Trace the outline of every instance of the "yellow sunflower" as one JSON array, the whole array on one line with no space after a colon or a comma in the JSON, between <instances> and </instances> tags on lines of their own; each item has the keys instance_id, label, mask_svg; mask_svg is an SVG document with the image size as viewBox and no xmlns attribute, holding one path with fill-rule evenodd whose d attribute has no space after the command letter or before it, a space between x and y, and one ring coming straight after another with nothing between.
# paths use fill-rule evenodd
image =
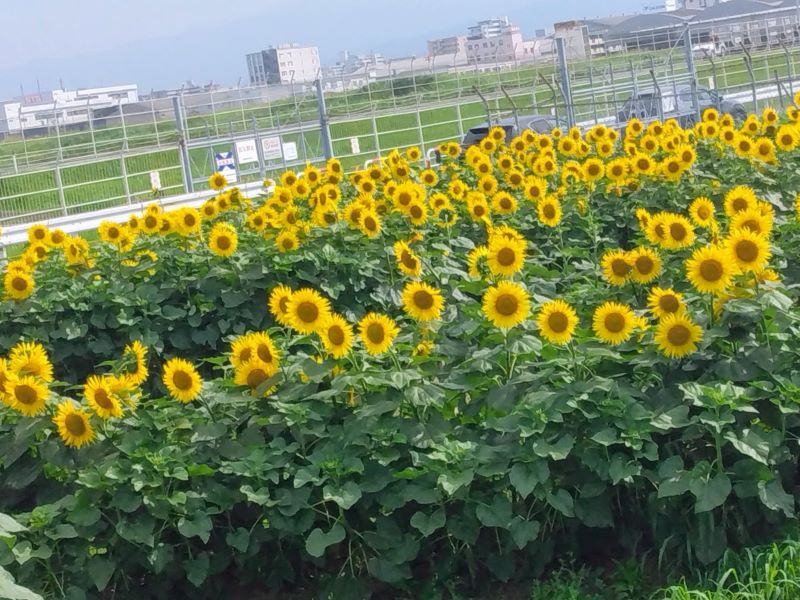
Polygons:
<instances>
[{"instance_id":1,"label":"yellow sunflower","mask_svg":"<svg viewBox=\"0 0 800 600\"><path fill-rule=\"evenodd\" d=\"M537 321L541 335L549 342L553 344L562 345L569 343L573 337L575 329L578 323L578 318L574 309L568 304L562 300L558 299L546 303L542 306L537 316Z\"/></svg>"},{"instance_id":2,"label":"yellow sunflower","mask_svg":"<svg viewBox=\"0 0 800 600\"><path fill-rule=\"evenodd\" d=\"M237 338L232 341L230 350L231 354L230 359L233 366L237 368L253 358L255 353L252 337L252 333L248 333Z\"/></svg>"},{"instance_id":3,"label":"yellow sunflower","mask_svg":"<svg viewBox=\"0 0 800 600\"><path fill-rule=\"evenodd\" d=\"M354 336L352 326L346 321L344 317L338 314L332 314L322 325L317 332L327 352L336 359L346 356L352 346Z\"/></svg>"},{"instance_id":4,"label":"yellow sunflower","mask_svg":"<svg viewBox=\"0 0 800 600\"><path fill-rule=\"evenodd\" d=\"M632 268L630 278L638 283L648 283L660 275L662 267L662 262L659 254L650 248L642 247L638 247L628 253L628 259Z\"/></svg>"},{"instance_id":5,"label":"yellow sunflower","mask_svg":"<svg viewBox=\"0 0 800 600\"><path fill-rule=\"evenodd\" d=\"M627 252L620 250L606 251L601 260L601 266L604 278L611 284L615 286L622 286L627 282L632 270L631 261Z\"/></svg>"},{"instance_id":6,"label":"yellow sunflower","mask_svg":"<svg viewBox=\"0 0 800 600\"><path fill-rule=\"evenodd\" d=\"M444 302L441 292L435 288L423 282L408 282L405 287L402 294L402 302L404 311L411 317L418 321L429 321L436 320L440 318Z\"/></svg>"},{"instance_id":7,"label":"yellow sunflower","mask_svg":"<svg viewBox=\"0 0 800 600\"><path fill-rule=\"evenodd\" d=\"M510 239L501 235L492 237L489 244L487 261L490 271L496 276L511 276L520 271L523 267L526 249L526 243L520 240Z\"/></svg>"},{"instance_id":8,"label":"yellow sunflower","mask_svg":"<svg viewBox=\"0 0 800 600\"><path fill-rule=\"evenodd\" d=\"M486 290L482 303L482 310L485 316L497 327L504 329L509 329L523 322L528 316L530 309L530 302L528 293L522 285L516 282L502 281Z\"/></svg>"},{"instance_id":9,"label":"yellow sunflower","mask_svg":"<svg viewBox=\"0 0 800 600\"><path fill-rule=\"evenodd\" d=\"M660 351L669 358L680 358L697 350L697 343L702 337L702 329L688 318L685 312L670 314L661 319L656 329L654 339Z\"/></svg>"},{"instance_id":10,"label":"yellow sunflower","mask_svg":"<svg viewBox=\"0 0 800 600\"><path fill-rule=\"evenodd\" d=\"M690 259L686 260L686 267L687 277L691 284L701 293L719 294L728 286L735 271L735 266L725 249L718 246L709 245L695 250Z\"/></svg>"},{"instance_id":11,"label":"yellow sunflower","mask_svg":"<svg viewBox=\"0 0 800 600\"><path fill-rule=\"evenodd\" d=\"M400 240L394 244L394 253L398 268L402 273L410 277L418 277L421 273L422 268L421 261L406 242Z\"/></svg>"},{"instance_id":12,"label":"yellow sunflower","mask_svg":"<svg viewBox=\"0 0 800 600\"><path fill-rule=\"evenodd\" d=\"M761 211L757 208L753 208L744 211L738 212L731 217L729 226L730 230L741 229L747 229L757 234L768 237L773 229L773 220L768 216L763 215Z\"/></svg>"},{"instance_id":13,"label":"yellow sunflower","mask_svg":"<svg viewBox=\"0 0 800 600\"><path fill-rule=\"evenodd\" d=\"M623 343L629 339L636 324L636 317L629 306L615 302L610 301L603 304L596 309L593 318L593 329L598 338L605 343L613 345L618 345Z\"/></svg>"},{"instance_id":14,"label":"yellow sunflower","mask_svg":"<svg viewBox=\"0 0 800 600\"><path fill-rule=\"evenodd\" d=\"M482 245L476 247L472 250L470 252L468 256L468 272L469 276L475 279L479 279L483 278L483 274L481 271L481 265L486 265L486 260L488 260L489 252L488 246Z\"/></svg>"},{"instance_id":15,"label":"yellow sunflower","mask_svg":"<svg viewBox=\"0 0 800 600\"><path fill-rule=\"evenodd\" d=\"M238 237L235 228L230 224L223 222L219 222L214 225L209 235L208 245L210 249L215 255L223 257L229 257L236 251L238 244Z\"/></svg>"},{"instance_id":16,"label":"yellow sunflower","mask_svg":"<svg viewBox=\"0 0 800 600\"><path fill-rule=\"evenodd\" d=\"M724 209L727 216L732 217L736 214L757 207L757 199L753 189L748 186L742 185L734 187L725 194L724 201Z\"/></svg>"},{"instance_id":17,"label":"yellow sunflower","mask_svg":"<svg viewBox=\"0 0 800 600\"><path fill-rule=\"evenodd\" d=\"M89 414L85 411L76 407L73 402L69 400L65 400L58 405L54 416L53 421L64 444L73 448L79 448L92 442L95 437L95 433L91 425Z\"/></svg>"},{"instance_id":18,"label":"yellow sunflower","mask_svg":"<svg viewBox=\"0 0 800 600\"><path fill-rule=\"evenodd\" d=\"M53 382L53 366L43 346L36 342L19 342L10 350L8 358L9 368L11 372L21 375L30 375L38 378L46 382Z\"/></svg>"},{"instance_id":19,"label":"yellow sunflower","mask_svg":"<svg viewBox=\"0 0 800 600\"><path fill-rule=\"evenodd\" d=\"M278 323L286 326L290 325L290 321L288 308L290 299L293 294L293 290L286 285L280 284L273 288L270 294L268 301L269 310L275 318Z\"/></svg>"},{"instance_id":20,"label":"yellow sunflower","mask_svg":"<svg viewBox=\"0 0 800 600\"><path fill-rule=\"evenodd\" d=\"M235 368L234 377L234 383L237 385L248 386L254 394L258 388L273 375L275 374L275 370L268 365L257 358L253 358L241 364Z\"/></svg>"},{"instance_id":21,"label":"yellow sunflower","mask_svg":"<svg viewBox=\"0 0 800 600\"><path fill-rule=\"evenodd\" d=\"M104 420L114 417L117 418L122 416L122 408L120 400L116 397L112 388L112 383L106 378L93 375L89 377L84 385L84 395L88 404L97 416Z\"/></svg>"},{"instance_id":22,"label":"yellow sunflower","mask_svg":"<svg viewBox=\"0 0 800 600\"><path fill-rule=\"evenodd\" d=\"M731 261L737 265L741 272L759 272L763 270L771 255L770 244L766 238L746 228L732 230L724 244Z\"/></svg>"},{"instance_id":23,"label":"yellow sunflower","mask_svg":"<svg viewBox=\"0 0 800 600\"><path fill-rule=\"evenodd\" d=\"M315 290L310 288L302 288L292 294L288 302L287 310L290 326L302 334L314 333L331 314L330 302Z\"/></svg>"},{"instance_id":24,"label":"yellow sunflower","mask_svg":"<svg viewBox=\"0 0 800 600\"><path fill-rule=\"evenodd\" d=\"M667 316L680 313L684 311L685 307L682 294L679 293L670 288L653 287L650 291L647 299L649 308L656 318L661 319Z\"/></svg>"},{"instance_id":25,"label":"yellow sunflower","mask_svg":"<svg viewBox=\"0 0 800 600\"><path fill-rule=\"evenodd\" d=\"M708 198L704 196L700 196L693 201L689 207L689 214L693 223L699 227L708 228L715 220L715 207L712 201Z\"/></svg>"},{"instance_id":26,"label":"yellow sunflower","mask_svg":"<svg viewBox=\"0 0 800 600\"><path fill-rule=\"evenodd\" d=\"M16 301L21 301L26 299L32 295L34 290L35 284L34 280L30 273L21 271L12 272L8 270L4 276L4 288L6 296Z\"/></svg>"},{"instance_id":27,"label":"yellow sunflower","mask_svg":"<svg viewBox=\"0 0 800 600\"><path fill-rule=\"evenodd\" d=\"M6 402L15 410L25 416L29 417L33 417L44 411L46 402L48 395L48 388L39 378L29 375L23 375L21 376L10 374L6 380L4 387L6 398Z\"/></svg>"},{"instance_id":28,"label":"yellow sunflower","mask_svg":"<svg viewBox=\"0 0 800 600\"><path fill-rule=\"evenodd\" d=\"M469 192L466 199L467 205L467 209L471 217L475 221L481 221L489 217L490 213L490 207L484 195L479 192Z\"/></svg>"},{"instance_id":29,"label":"yellow sunflower","mask_svg":"<svg viewBox=\"0 0 800 600\"><path fill-rule=\"evenodd\" d=\"M694 229L690 221L685 216L674 214L668 214L664 221L664 225L665 237L661 244L665 248L675 250L684 248L692 245L695 240L695 234Z\"/></svg>"},{"instance_id":30,"label":"yellow sunflower","mask_svg":"<svg viewBox=\"0 0 800 600\"><path fill-rule=\"evenodd\" d=\"M280 352L270 337L266 332L256 332L249 334L248 339L251 346L253 357L268 366L271 375L279 370L280 362Z\"/></svg>"},{"instance_id":31,"label":"yellow sunflower","mask_svg":"<svg viewBox=\"0 0 800 600\"><path fill-rule=\"evenodd\" d=\"M275 244L279 252L284 253L292 251L299 247L299 239L297 233L291 229L284 229L275 237Z\"/></svg>"},{"instance_id":32,"label":"yellow sunflower","mask_svg":"<svg viewBox=\"0 0 800 600\"><path fill-rule=\"evenodd\" d=\"M358 325L359 335L368 353L372 355L379 355L385 353L392 345L395 338L398 334L399 330L395 322L389 317L385 315L376 313L370 313L361 319Z\"/></svg>"},{"instance_id":33,"label":"yellow sunflower","mask_svg":"<svg viewBox=\"0 0 800 600\"><path fill-rule=\"evenodd\" d=\"M523 186L525 197L532 202L537 203L544 198L547 192L547 186L548 188L547 180L541 177L529 176L523 181Z\"/></svg>"},{"instance_id":34,"label":"yellow sunflower","mask_svg":"<svg viewBox=\"0 0 800 600\"><path fill-rule=\"evenodd\" d=\"M31 244L39 242L44 243L48 242L49 236L49 231L46 225L40 224L34 224L28 228L27 233L28 240Z\"/></svg>"},{"instance_id":35,"label":"yellow sunflower","mask_svg":"<svg viewBox=\"0 0 800 600\"><path fill-rule=\"evenodd\" d=\"M215 172L209 177L208 182L209 187L214 190L221 190L227 186L228 184L226 177L220 172Z\"/></svg>"},{"instance_id":36,"label":"yellow sunflower","mask_svg":"<svg viewBox=\"0 0 800 600\"><path fill-rule=\"evenodd\" d=\"M146 359L147 357L147 348L137 340L126 346L123 351L123 359L126 369L126 374L132 381L136 385L141 385L148 377L148 371Z\"/></svg>"},{"instance_id":37,"label":"yellow sunflower","mask_svg":"<svg viewBox=\"0 0 800 600\"><path fill-rule=\"evenodd\" d=\"M201 221L201 217L200 213L196 208L186 207L179 211L177 220L178 230L182 235L187 236L195 234L200 231Z\"/></svg>"},{"instance_id":38,"label":"yellow sunflower","mask_svg":"<svg viewBox=\"0 0 800 600\"><path fill-rule=\"evenodd\" d=\"M592 182L601 178L605 173L605 165L600 159L594 158L589 158L583 164L583 173L584 179L588 182Z\"/></svg>"},{"instance_id":39,"label":"yellow sunflower","mask_svg":"<svg viewBox=\"0 0 800 600\"><path fill-rule=\"evenodd\" d=\"M361 213L359 224L360 230L370 239L377 237L381 233L382 225L381 220L377 213L373 210L366 210Z\"/></svg>"},{"instance_id":40,"label":"yellow sunflower","mask_svg":"<svg viewBox=\"0 0 800 600\"><path fill-rule=\"evenodd\" d=\"M555 227L560 223L562 216L562 209L561 204L557 197L553 196L547 196L538 203L537 210L539 221L543 224L549 227Z\"/></svg>"},{"instance_id":41,"label":"yellow sunflower","mask_svg":"<svg viewBox=\"0 0 800 600\"><path fill-rule=\"evenodd\" d=\"M495 213L503 215L511 214L517 211L518 205L516 198L506 191L500 191L493 195L491 203L492 209Z\"/></svg>"},{"instance_id":42,"label":"yellow sunflower","mask_svg":"<svg viewBox=\"0 0 800 600\"><path fill-rule=\"evenodd\" d=\"M187 403L196 399L200 394L203 381L196 369L190 362L180 358L172 358L164 365L162 379L163 383L172 397L177 400L183 403Z\"/></svg>"}]
</instances>

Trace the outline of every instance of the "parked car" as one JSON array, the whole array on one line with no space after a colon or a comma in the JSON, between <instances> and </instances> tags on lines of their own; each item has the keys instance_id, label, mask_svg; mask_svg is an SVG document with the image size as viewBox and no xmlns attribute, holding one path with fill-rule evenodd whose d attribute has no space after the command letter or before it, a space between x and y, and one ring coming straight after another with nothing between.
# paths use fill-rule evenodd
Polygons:
<instances>
[{"instance_id":1,"label":"parked car","mask_svg":"<svg viewBox=\"0 0 800 600\"><path fill-rule=\"evenodd\" d=\"M563 127L563 123L554 116L534 114L532 115L521 115L516 119L512 117L504 118L490 124L484 123L471 127L465 134L461 144L463 151L470 146L477 145L488 133L492 127L501 127L505 130L507 143L527 129L541 134L550 132L557 127ZM519 122L519 129L516 127Z\"/></svg>"},{"instance_id":2,"label":"parked car","mask_svg":"<svg viewBox=\"0 0 800 600\"><path fill-rule=\"evenodd\" d=\"M653 89L638 91L626 100L616 117L618 123L624 125L631 118L636 117L646 123L653 120L675 118L684 127L689 127L693 125L696 119L692 98L691 86L683 85L674 90L670 88L664 88L659 92ZM698 87L697 92L698 102L701 114L706 108L716 108L723 113L728 113L738 120L744 120L747 116L747 111L740 103L724 99L717 91Z\"/></svg>"}]
</instances>

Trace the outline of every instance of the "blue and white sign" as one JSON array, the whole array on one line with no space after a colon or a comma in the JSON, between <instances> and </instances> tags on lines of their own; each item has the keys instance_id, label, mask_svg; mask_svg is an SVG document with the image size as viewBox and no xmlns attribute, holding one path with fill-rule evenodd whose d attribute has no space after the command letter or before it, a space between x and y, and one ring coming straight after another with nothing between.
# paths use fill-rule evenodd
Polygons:
<instances>
[{"instance_id":1,"label":"blue and white sign","mask_svg":"<svg viewBox=\"0 0 800 600\"><path fill-rule=\"evenodd\" d=\"M217 171L223 174L230 185L238 181L236 166L236 162L232 151L227 152L219 152L215 154L215 159Z\"/></svg>"}]
</instances>

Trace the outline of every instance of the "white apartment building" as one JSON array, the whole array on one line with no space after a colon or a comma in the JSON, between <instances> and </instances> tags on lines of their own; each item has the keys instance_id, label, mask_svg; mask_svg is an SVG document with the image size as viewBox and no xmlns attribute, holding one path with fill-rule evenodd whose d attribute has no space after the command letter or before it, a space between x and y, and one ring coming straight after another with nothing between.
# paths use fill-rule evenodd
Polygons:
<instances>
[{"instance_id":1,"label":"white apartment building","mask_svg":"<svg viewBox=\"0 0 800 600\"><path fill-rule=\"evenodd\" d=\"M12 134L30 130L53 130L59 128L69 129L88 122L95 109L114 107L139 102L138 87L134 84L74 90L55 90L28 94L0 104L0 135Z\"/></svg>"},{"instance_id":2,"label":"white apartment building","mask_svg":"<svg viewBox=\"0 0 800 600\"><path fill-rule=\"evenodd\" d=\"M466 55L468 64L487 65L512 62L524 56L525 48L521 31L518 26L511 24L504 24L498 32L487 28L491 33L484 35L468 35L466 42ZM469 31L479 30L471 27Z\"/></svg>"},{"instance_id":3,"label":"white apartment building","mask_svg":"<svg viewBox=\"0 0 800 600\"><path fill-rule=\"evenodd\" d=\"M487 38L501 35L504 28L511 25L507 16L501 18L497 17L481 21L474 25L468 27L468 38Z\"/></svg>"},{"instance_id":4,"label":"white apartment building","mask_svg":"<svg viewBox=\"0 0 800 600\"><path fill-rule=\"evenodd\" d=\"M247 55L248 73L251 85L276 84L307 83L316 80L320 75L320 61L318 48L314 46L302 46L295 43L283 44Z\"/></svg>"},{"instance_id":5,"label":"white apartment building","mask_svg":"<svg viewBox=\"0 0 800 600\"><path fill-rule=\"evenodd\" d=\"M466 51L466 36L460 35L458 36L453 36L431 40L427 41L428 56L438 56L462 54Z\"/></svg>"}]
</instances>

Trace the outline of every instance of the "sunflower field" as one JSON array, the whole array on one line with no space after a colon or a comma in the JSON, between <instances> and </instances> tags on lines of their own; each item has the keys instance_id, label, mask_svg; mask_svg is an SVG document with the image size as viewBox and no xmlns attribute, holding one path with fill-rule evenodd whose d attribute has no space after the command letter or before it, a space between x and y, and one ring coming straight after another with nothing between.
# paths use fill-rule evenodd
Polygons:
<instances>
[{"instance_id":1,"label":"sunflower field","mask_svg":"<svg viewBox=\"0 0 800 600\"><path fill-rule=\"evenodd\" d=\"M216 196L201 207L164 212L155 203L123 224L103 223L95 243L35 224L27 248L4 267L0 324L0 568L46 598L213 598L239 590L311 591L324 598L435 597L444 590L490 590L498 582L543 576L565 555L589 563L615 556L644 556L663 580L719 559L725 551L770 541L795 520L800 432L800 223L800 111L792 106L784 115L769 108L741 123L710 109L692 130L671 122L628 122L623 136L604 126L539 135L529 131L509 141L499 127L464 152L456 141L442 146L442 164L426 169L418 147L395 151L364 170L345 174L337 160L285 174L263 194L249 199L215 174Z\"/></svg>"}]
</instances>

